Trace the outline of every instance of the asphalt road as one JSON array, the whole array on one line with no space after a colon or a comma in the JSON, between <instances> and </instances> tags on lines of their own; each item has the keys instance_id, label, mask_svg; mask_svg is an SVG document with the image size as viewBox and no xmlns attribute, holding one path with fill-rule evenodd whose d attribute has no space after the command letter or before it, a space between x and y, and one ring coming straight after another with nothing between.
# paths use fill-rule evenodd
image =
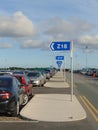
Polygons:
<instances>
[{"instance_id":1,"label":"asphalt road","mask_svg":"<svg viewBox=\"0 0 98 130\"><path fill-rule=\"evenodd\" d=\"M75 89L74 89L77 94L78 94L78 99L79 97L80 101L84 107L86 111L88 116L87 115L87 120L91 125L93 128L93 130L98 130L98 78L94 78L91 76L87 76L79 74L74 74L74 79Z\"/></svg>"},{"instance_id":2,"label":"asphalt road","mask_svg":"<svg viewBox=\"0 0 98 130\"><path fill-rule=\"evenodd\" d=\"M91 125L89 124L88 124L87 120L83 120L85 121L80 122L82 121L78 122L67 123L63 122L65 123L60 123L56 122L58 123L44 122L28 122L20 123L18 122L19 123L14 122L16 123L0 123L0 129L3 130L23 130L21 129L26 130L93 130Z\"/></svg>"},{"instance_id":3,"label":"asphalt road","mask_svg":"<svg viewBox=\"0 0 98 130\"><path fill-rule=\"evenodd\" d=\"M0 129L3 130L22 130L20 129L28 130L26 129L33 130L45 130L43 129L48 130L97 130L98 126L97 128L97 124L96 122L91 115L91 114L87 109L88 117L88 118L84 120L80 121L70 122L54 122L56 123L50 122L43 122L29 121L23 120L19 118L13 119L13 120L9 117L8 117L10 121L6 122L0 122ZM75 88L74 90L77 95L77 96L82 104L83 104L84 108L86 109L84 104L80 98L80 96L82 97L84 95L90 98L91 97L93 96L90 96L89 92L85 92L88 91L88 87L87 88L85 91L85 86L87 86L89 86L84 84L89 84L89 80L90 82L92 81L87 79L87 80L88 81L84 82L86 80L85 77L84 77L80 75L74 75L74 79L75 83L76 83ZM46 87L34 87L34 93L37 94L45 94L49 93L64 94L70 93L70 88L49 88L48 86ZM92 83L94 82L93 80ZM96 84L96 86L95 89L97 86ZM97 96L96 99L97 101ZM78 77L78 81L77 79ZM51 82L50 80L49 82ZM84 91L83 89L84 87ZM66 111L66 108L65 109ZM2 118L3 120L3 117ZM22 121L24 122L21 122Z\"/></svg>"}]
</instances>

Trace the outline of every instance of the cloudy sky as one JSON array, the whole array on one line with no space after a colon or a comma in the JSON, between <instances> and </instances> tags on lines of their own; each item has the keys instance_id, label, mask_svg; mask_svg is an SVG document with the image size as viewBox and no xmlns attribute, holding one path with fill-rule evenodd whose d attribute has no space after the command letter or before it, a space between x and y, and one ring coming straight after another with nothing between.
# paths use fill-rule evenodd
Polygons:
<instances>
[{"instance_id":1,"label":"cloudy sky","mask_svg":"<svg viewBox=\"0 0 98 130\"><path fill-rule=\"evenodd\" d=\"M74 46L74 68L81 68L86 66L86 61L88 67L97 67L98 69L98 61L96 60L98 57L98 13L97 15L98 9L98 1L96 0L60 0L2 0L4 1L0 1L0 67L18 66L19 67L43 67L56 66L57 68L55 57L57 55L66 55L66 63L67 67L69 66L69 62L70 56L69 52L55 52L51 51L49 46L52 41L68 41L73 40Z\"/></svg>"}]
</instances>

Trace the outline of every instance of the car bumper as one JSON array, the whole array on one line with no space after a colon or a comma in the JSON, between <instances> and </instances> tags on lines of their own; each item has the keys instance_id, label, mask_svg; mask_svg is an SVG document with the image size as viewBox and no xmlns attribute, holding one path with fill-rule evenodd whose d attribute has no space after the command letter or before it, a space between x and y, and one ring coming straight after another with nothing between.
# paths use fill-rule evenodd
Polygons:
<instances>
[{"instance_id":1,"label":"car bumper","mask_svg":"<svg viewBox=\"0 0 98 130\"><path fill-rule=\"evenodd\" d=\"M40 84L40 82L36 82L31 80L30 83L34 85L32 86L39 86Z\"/></svg>"},{"instance_id":2,"label":"car bumper","mask_svg":"<svg viewBox=\"0 0 98 130\"><path fill-rule=\"evenodd\" d=\"M3 113L8 111L8 106L9 102L7 101L3 102L0 102L0 113Z\"/></svg>"}]
</instances>

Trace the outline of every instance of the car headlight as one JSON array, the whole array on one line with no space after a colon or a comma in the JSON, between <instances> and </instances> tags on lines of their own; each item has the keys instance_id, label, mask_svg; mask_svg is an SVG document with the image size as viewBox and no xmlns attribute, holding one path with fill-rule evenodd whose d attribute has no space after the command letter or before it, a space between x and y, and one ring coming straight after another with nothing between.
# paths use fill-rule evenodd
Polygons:
<instances>
[{"instance_id":1,"label":"car headlight","mask_svg":"<svg viewBox=\"0 0 98 130\"><path fill-rule=\"evenodd\" d=\"M33 82L35 83L39 83L39 81L37 80L35 81Z\"/></svg>"}]
</instances>

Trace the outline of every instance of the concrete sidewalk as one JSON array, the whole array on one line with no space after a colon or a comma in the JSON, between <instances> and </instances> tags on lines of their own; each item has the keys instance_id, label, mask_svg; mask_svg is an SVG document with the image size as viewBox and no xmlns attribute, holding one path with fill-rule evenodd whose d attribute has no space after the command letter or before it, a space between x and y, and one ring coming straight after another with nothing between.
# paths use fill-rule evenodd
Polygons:
<instances>
[{"instance_id":1,"label":"concrete sidewalk","mask_svg":"<svg viewBox=\"0 0 98 130\"><path fill-rule=\"evenodd\" d=\"M56 88L69 88L71 86L66 82L65 81L63 77L63 72L60 72L56 73L56 74L52 79L51 77L50 81L45 84L45 87Z\"/></svg>"},{"instance_id":2,"label":"concrete sidewalk","mask_svg":"<svg viewBox=\"0 0 98 130\"><path fill-rule=\"evenodd\" d=\"M21 110L20 115L25 118L32 120L42 121L53 122L63 122L74 121L81 120L86 118L86 113L85 111L77 99L75 95L73 95L73 99L71 102L71 98L70 94L38 94L34 96L25 107ZM66 84L68 88L68 84L63 82L62 79L63 78L61 73L59 71L47 84L47 86L53 88L57 86L57 83L59 88L65 87L66 90ZM52 80L53 82L50 81Z\"/></svg>"}]
</instances>

